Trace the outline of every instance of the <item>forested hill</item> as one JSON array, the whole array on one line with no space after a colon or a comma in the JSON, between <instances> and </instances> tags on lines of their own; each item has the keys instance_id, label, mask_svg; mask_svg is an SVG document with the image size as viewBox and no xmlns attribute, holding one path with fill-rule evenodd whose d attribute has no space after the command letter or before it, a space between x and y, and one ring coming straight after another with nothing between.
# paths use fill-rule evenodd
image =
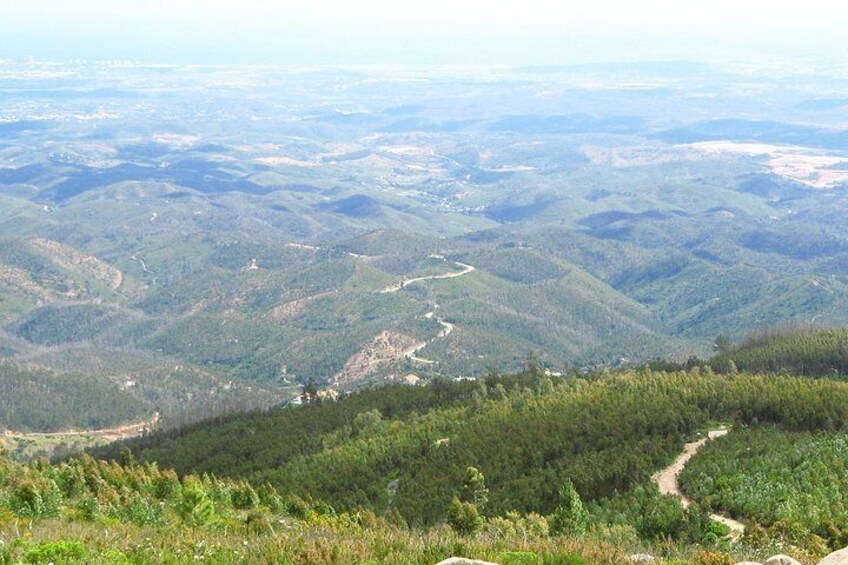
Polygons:
<instances>
[{"instance_id":1,"label":"forested hill","mask_svg":"<svg viewBox=\"0 0 848 565\"><path fill-rule=\"evenodd\" d=\"M752 333L737 346L723 346L723 350L710 362L714 368L726 369L732 361L738 370L753 372L798 374L807 376L848 375L848 328L811 329L788 328L768 330Z\"/></svg>"},{"instance_id":2,"label":"forested hill","mask_svg":"<svg viewBox=\"0 0 848 565\"><path fill-rule=\"evenodd\" d=\"M462 383L441 382L425 387L390 387L362 393L335 403L249 414L131 441L127 444L140 461L153 461L181 472L211 473L269 483L286 492L323 501L342 511L362 507L381 512L394 508L410 523L433 523L445 519L445 509L469 465L482 470L490 490L487 510L496 516L514 510L521 512L551 512L559 486L570 479L585 500L598 501L646 483L650 476L678 453L686 438L717 420L740 426L771 423L788 430L842 430L848 420L848 385L841 382L787 377L715 374L699 367L688 372L664 373L645 370L584 378L572 377L553 380L536 370L514 377ZM118 457L118 446L97 452L97 456Z\"/></svg>"},{"instance_id":3,"label":"forested hill","mask_svg":"<svg viewBox=\"0 0 848 565\"><path fill-rule=\"evenodd\" d=\"M151 404L141 401L115 384L78 374L58 374L50 370L22 367L0 362L0 430L29 431L47 432L71 429L97 429L144 417L148 419L154 410Z\"/></svg>"},{"instance_id":4,"label":"forested hill","mask_svg":"<svg viewBox=\"0 0 848 565\"><path fill-rule=\"evenodd\" d=\"M20 464L6 459L0 447L0 541L0 563L236 563L354 563L433 564L457 554L503 564L616 565L644 552L662 556L652 563L722 565L787 553L807 565L848 544L847 483L848 381L738 372L719 375L706 365L679 371L628 370L553 378L532 363L522 374L458 381L437 379L424 386L390 385L330 401L230 416L94 450L105 462L84 455L65 462ZM693 503L687 510L676 497L660 495L656 474L677 459L687 442L704 446L687 465L680 484ZM736 519L738 540L730 544L727 528L710 517L713 512ZM717 429L729 437L707 441L707 432Z\"/></svg>"}]
</instances>

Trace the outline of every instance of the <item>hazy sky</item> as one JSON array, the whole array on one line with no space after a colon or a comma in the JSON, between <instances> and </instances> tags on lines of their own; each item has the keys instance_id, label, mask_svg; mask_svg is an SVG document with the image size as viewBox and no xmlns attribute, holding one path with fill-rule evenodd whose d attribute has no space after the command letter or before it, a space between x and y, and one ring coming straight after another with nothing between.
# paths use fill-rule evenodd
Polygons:
<instances>
[{"instance_id":1,"label":"hazy sky","mask_svg":"<svg viewBox=\"0 0 848 565\"><path fill-rule=\"evenodd\" d=\"M837 0L565 0L272 0L0 0L0 58L78 59L128 59L155 62L323 64L562 64L587 62L670 59L736 59L826 55L841 59L848 58L848 4Z\"/></svg>"}]
</instances>

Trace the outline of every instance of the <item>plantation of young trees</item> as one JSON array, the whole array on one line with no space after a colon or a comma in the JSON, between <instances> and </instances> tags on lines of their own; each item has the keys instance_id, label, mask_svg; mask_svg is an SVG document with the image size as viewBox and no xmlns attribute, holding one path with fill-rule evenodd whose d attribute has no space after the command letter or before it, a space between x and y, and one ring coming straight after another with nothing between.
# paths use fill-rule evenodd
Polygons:
<instances>
[{"instance_id":1,"label":"plantation of young trees","mask_svg":"<svg viewBox=\"0 0 848 565\"><path fill-rule=\"evenodd\" d=\"M0 463L0 542L0 564L19 560L63 562L50 552L81 552L83 562L107 562L104 541L94 533L107 526L124 537L119 552L130 563L187 562L192 551L209 562L327 562L434 563L452 554L472 555L508 563L618 563L630 552L648 549L675 563L724 563L788 550L808 563L848 542L845 474L848 455L848 384L842 380L714 371L710 366L692 362L687 370L628 370L552 378L532 362L523 373L507 376L490 375L477 381L436 380L422 387L391 385L331 401L228 416L94 450L91 456L52 463ZM683 444L720 424L730 427L728 436L708 443L687 465L680 481L694 504L686 510L675 497L661 496L651 476L680 454ZM747 523L746 536L731 546L727 529L710 518L711 512L723 512ZM23 528L30 532L31 542L12 533Z\"/></svg>"}]
</instances>

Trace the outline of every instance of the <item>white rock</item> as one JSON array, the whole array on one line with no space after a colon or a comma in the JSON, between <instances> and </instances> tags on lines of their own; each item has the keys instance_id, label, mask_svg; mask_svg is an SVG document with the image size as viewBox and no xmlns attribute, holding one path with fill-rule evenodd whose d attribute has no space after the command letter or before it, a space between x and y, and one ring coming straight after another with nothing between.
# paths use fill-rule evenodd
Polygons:
<instances>
[{"instance_id":1,"label":"white rock","mask_svg":"<svg viewBox=\"0 0 848 565\"><path fill-rule=\"evenodd\" d=\"M456 557L452 557L438 563L437 565L497 565L497 564L480 560L475 560Z\"/></svg>"},{"instance_id":2,"label":"white rock","mask_svg":"<svg viewBox=\"0 0 848 565\"><path fill-rule=\"evenodd\" d=\"M654 556L644 553L639 553L628 556L627 561L630 563L654 563L658 560Z\"/></svg>"},{"instance_id":3,"label":"white rock","mask_svg":"<svg viewBox=\"0 0 848 565\"><path fill-rule=\"evenodd\" d=\"M824 558L818 565L848 565L848 548L832 553Z\"/></svg>"},{"instance_id":4,"label":"white rock","mask_svg":"<svg viewBox=\"0 0 848 565\"><path fill-rule=\"evenodd\" d=\"M761 563L757 562L747 561L743 561L745 562L739 562L734 565L762 565Z\"/></svg>"},{"instance_id":5,"label":"white rock","mask_svg":"<svg viewBox=\"0 0 848 565\"><path fill-rule=\"evenodd\" d=\"M764 565L801 565L801 563L793 558L785 555L775 555L766 560Z\"/></svg>"}]
</instances>

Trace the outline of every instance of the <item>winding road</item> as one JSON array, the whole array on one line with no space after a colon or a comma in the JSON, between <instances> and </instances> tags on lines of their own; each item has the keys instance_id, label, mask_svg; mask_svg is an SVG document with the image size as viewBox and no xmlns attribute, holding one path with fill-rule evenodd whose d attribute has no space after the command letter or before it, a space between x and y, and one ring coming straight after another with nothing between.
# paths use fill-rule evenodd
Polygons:
<instances>
[{"instance_id":1,"label":"winding road","mask_svg":"<svg viewBox=\"0 0 848 565\"><path fill-rule=\"evenodd\" d=\"M436 339L444 338L450 335L456 327L455 325L440 318L435 318L436 320L443 328L436 336L436 337L428 341L417 344L413 347L404 352L403 356L409 360L423 364L432 365L436 363L435 361L419 357L416 356L416 353L424 348ZM425 316L425 318L430 319L434 318L434 312L428 312Z\"/></svg>"},{"instance_id":2,"label":"winding road","mask_svg":"<svg viewBox=\"0 0 848 565\"><path fill-rule=\"evenodd\" d=\"M707 437L685 444L683 453L669 466L653 475L652 479L657 485L661 494L679 497L684 508L688 508L691 504L691 500L686 497L681 491L678 478L686 464L707 442L727 435L729 430L723 427L709 432ZM730 529L730 537L735 540L739 538L745 531L745 525L728 517L717 514L711 514L710 519L723 524Z\"/></svg>"},{"instance_id":3,"label":"winding road","mask_svg":"<svg viewBox=\"0 0 848 565\"><path fill-rule=\"evenodd\" d=\"M456 325L448 322L441 318L435 316L435 312L431 311L424 315L426 319L435 319L443 328L433 339L428 341L419 343L405 351L402 356L409 360L422 364L431 365L435 364L435 361L416 356L417 353L423 349L434 340L444 338L450 335L455 329ZM412 283L428 280L439 280L457 278L468 274L475 271L476 267L456 261L451 261L454 265L460 268L460 270L441 274L417 277L405 279L398 283L387 287L378 292L382 294L397 292ZM444 256L436 255L429 256L435 259L445 260Z\"/></svg>"},{"instance_id":4,"label":"winding road","mask_svg":"<svg viewBox=\"0 0 848 565\"><path fill-rule=\"evenodd\" d=\"M136 256L137 255L132 255L131 258L133 260L139 262L141 266L144 273L155 274L154 272L148 269L145 261L141 258Z\"/></svg>"},{"instance_id":5,"label":"winding road","mask_svg":"<svg viewBox=\"0 0 848 565\"><path fill-rule=\"evenodd\" d=\"M397 292L412 283L428 280L436 280L457 278L468 274L476 270L476 268L470 265L455 261L453 261L453 264L461 268L461 270L442 274L417 277L403 280L397 284L391 285L378 292L383 293L392 293Z\"/></svg>"}]
</instances>

